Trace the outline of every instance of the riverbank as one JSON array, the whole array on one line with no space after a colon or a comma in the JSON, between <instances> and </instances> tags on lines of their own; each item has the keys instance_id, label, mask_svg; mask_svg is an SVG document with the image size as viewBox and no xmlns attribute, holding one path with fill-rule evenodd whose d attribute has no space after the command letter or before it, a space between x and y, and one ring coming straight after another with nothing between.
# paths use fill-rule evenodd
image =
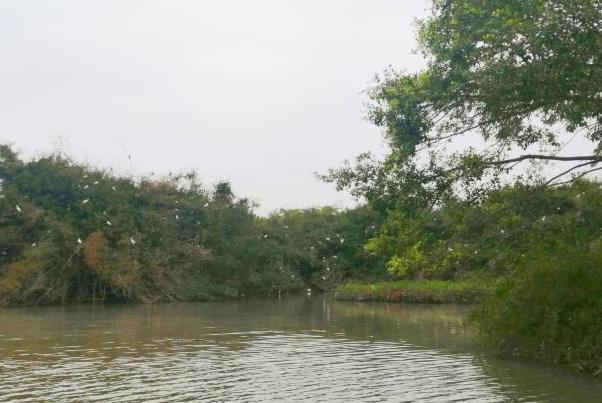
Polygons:
<instances>
[{"instance_id":1,"label":"riverbank","mask_svg":"<svg viewBox=\"0 0 602 403\"><path fill-rule=\"evenodd\" d=\"M413 280L401 280L397 281L388 281L372 283L365 283L349 282L338 287L335 291L335 298L339 300L374 302L396 302L419 303L442 303L475 304L482 300L494 288L489 284L476 282L462 281Z\"/></svg>"}]
</instances>

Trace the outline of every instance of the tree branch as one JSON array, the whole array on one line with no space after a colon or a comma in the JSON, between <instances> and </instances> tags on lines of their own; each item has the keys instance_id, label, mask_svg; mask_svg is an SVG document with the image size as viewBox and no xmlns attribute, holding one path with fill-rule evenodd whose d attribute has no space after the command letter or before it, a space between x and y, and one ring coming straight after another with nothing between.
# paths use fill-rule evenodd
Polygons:
<instances>
[{"instance_id":1,"label":"tree branch","mask_svg":"<svg viewBox=\"0 0 602 403\"><path fill-rule=\"evenodd\" d=\"M524 160L533 159L543 160L564 161L582 161L597 162L602 161L602 156L595 155L577 156L571 156L561 157L553 155L531 154L525 154L517 157L504 160L492 161L484 163L487 165L493 166L502 165L514 162L519 162Z\"/></svg>"},{"instance_id":2,"label":"tree branch","mask_svg":"<svg viewBox=\"0 0 602 403\"><path fill-rule=\"evenodd\" d=\"M599 162L588 162L590 161L581 164L578 164L574 166L555 176L547 181L544 185L544 187L549 185L555 180L565 175L578 168L589 165L595 165Z\"/></svg>"},{"instance_id":3,"label":"tree branch","mask_svg":"<svg viewBox=\"0 0 602 403\"><path fill-rule=\"evenodd\" d=\"M580 178L592 172L602 170L602 167L598 167L580 173L580 174L574 177L569 180L557 183L552 186L557 186L570 183L575 181Z\"/></svg>"}]
</instances>

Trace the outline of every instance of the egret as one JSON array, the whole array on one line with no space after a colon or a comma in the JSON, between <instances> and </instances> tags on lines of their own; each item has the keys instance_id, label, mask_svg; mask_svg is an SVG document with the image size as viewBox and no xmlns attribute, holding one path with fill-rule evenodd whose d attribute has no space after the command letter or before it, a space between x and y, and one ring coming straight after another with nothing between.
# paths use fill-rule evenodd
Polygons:
<instances>
[{"instance_id":1,"label":"egret","mask_svg":"<svg viewBox=\"0 0 602 403\"><path fill-rule=\"evenodd\" d=\"M77 239L77 243L80 244L82 244L82 240L78 237Z\"/></svg>"},{"instance_id":2,"label":"egret","mask_svg":"<svg viewBox=\"0 0 602 403\"><path fill-rule=\"evenodd\" d=\"M115 186L112 186L112 190L115 191L117 190Z\"/></svg>"},{"instance_id":3,"label":"egret","mask_svg":"<svg viewBox=\"0 0 602 403\"><path fill-rule=\"evenodd\" d=\"M136 242L133 238L134 237L130 237L130 241L133 246L134 244L135 246Z\"/></svg>"},{"instance_id":4,"label":"egret","mask_svg":"<svg viewBox=\"0 0 602 403\"><path fill-rule=\"evenodd\" d=\"M106 223L108 226L112 226L112 223L108 220L107 219Z\"/></svg>"},{"instance_id":5,"label":"egret","mask_svg":"<svg viewBox=\"0 0 602 403\"><path fill-rule=\"evenodd\" d=\"M345 239L343 237L340 241L341 244L344 243Z\"/></svg>"},{"instance_id":6,"label":"egret","mask_svg":"<svg viewBox=\"0 0 602 403\"><path fill-rule=\"evenodd\" d=\"M99 181L94 181L93 183L94 185L98 185L99 183Z\"/></svg>"},{"instance_id":7,"label":"egret","mask_svg":"<svg viewBox=\"0 0 602 403\"><path fill-rule=\"evenodd\" d=\"M264 239L268 238L268 234L264 234Z\"/></svg>"},{"instance_id":8,"label":"egret","mask_svg":"<svg viewBox=\"0 0 602 403\"><path fill-rule=\"evenodd\" d=\"M34 247L37 245L36 241L35 243L34 241L31 246Z\"/></svg>"},{"instance_id":9,"label":"egret","mask_svg":"<svg viewBox=\"0 0 602 403\"><path fill-rule=\"evenodd\" d=\"M17 203L16 208L17 212L20 213L22 212L22 209L21 208Z\"/></svg>"},{"instance_id":10,"label":"egret","mask_svg":"<svg viewBox=\"0 0 602 403\"><path fill-rule=\"evenodd\" d=\"M329 241L332 239L329 237L324 238L328 241Z\"/></svg>"},{"instance_id":11,"label":"egret","mask_svg":"<svg viewBox=\"0 0 602 403\"><path fill-rule=\"evenodd\" d=\"M82 201L82 204L87 204L88 203L90 199L86 199Z\"/></svg>"},{"instance_id":12,"label":"egret","mask_svg":"<svg viewBox=\"0 0 602 403\"><path fill-rule=\"evenodd\" d=\"M86 184L83 189L88 189L89 185Z\"/></svg>"},{"instance_id":13,"label":"egret","mask_svg":"<svg viewBox=\"0 0 602 403\"><path fill-rule=\"evenodd\" d=\"M179 220L181 218L176 214L175 216L176 220Z\"/></svg>"},{"instance_id":14,"label":"egret","mask_svg":"<svg viewBox=\"0 0 602 403\"><path fill-rule=\"evenodd\" d=\"M328 267L326 267L326 271L330 271L330 268Z\"/></svg>"}]
</instances>

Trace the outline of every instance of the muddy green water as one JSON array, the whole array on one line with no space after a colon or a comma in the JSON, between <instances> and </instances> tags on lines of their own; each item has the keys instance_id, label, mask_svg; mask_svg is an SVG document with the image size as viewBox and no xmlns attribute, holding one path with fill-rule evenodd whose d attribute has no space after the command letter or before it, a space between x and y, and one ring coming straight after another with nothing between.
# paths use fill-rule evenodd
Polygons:
<instances>
[{"instance_id":1,"label":"muddy green water","mask_svg":"<svg viewBox=\"0 0 602 403\"><path fill-rule=\"evenodd\" d=\"M578 402L602 402L602 383L566 370L531 363L497 359L480 350L463 324L466 308L450 306L365 304L334 301L323 295L210 303L184 303L159 305L79 306L0 309L0 401L158 401L326 401L408 401L438 402L457 401L496 402L514 401L537 402L555 401Z\"/></svg>"}]
</instances>

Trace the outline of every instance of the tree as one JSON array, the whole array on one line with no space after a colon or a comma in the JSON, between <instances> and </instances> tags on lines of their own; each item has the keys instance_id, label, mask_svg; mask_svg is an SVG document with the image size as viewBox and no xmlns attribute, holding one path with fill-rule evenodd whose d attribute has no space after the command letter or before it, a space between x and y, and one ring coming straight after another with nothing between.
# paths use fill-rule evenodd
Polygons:
<instances>
[{"instance_id":1,"label":"tree","mask_svg":"<svg viewBox=\"0 0 602 403\"><path fill-rule=\"evenodd\" d=\"M433 0L432 16L419 22L418 35L419 49L427 61L426 69L414 75L391 70L385 71L368 93L371 100L367 118L383 129L391 151L384 161L376 161L368 154L359 155L355 166L346 165L323 176L326 181L337 183L338 189L349 188L357 196L362 196L385 208L409 202L412 206L437 204L459 190L469 198L479 198L508 178L533 181L525 176L525 165L553 162L563 164L558 175L549 175L540 182L550 186L602 169L602 59L602 0ZM591 152L581 155L568 155L562 152L567 138L569 142L578 137L591 143Z\"/></svg>"}]
</instances>

